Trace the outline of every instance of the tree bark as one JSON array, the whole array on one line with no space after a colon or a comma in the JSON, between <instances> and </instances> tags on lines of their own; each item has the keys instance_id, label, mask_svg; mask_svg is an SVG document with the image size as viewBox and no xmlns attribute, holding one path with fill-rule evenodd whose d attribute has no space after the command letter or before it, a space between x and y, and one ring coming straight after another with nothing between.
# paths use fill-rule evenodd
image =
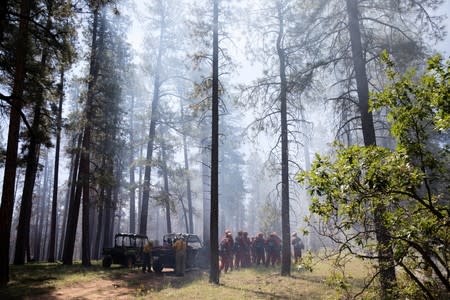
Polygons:
<instances>
[{"instance_id":1,"label":"tree bark","mask_svg":"<svg viewBox=\"0 0 450 300\"><path fill-rule=\"evenodd\" d=\"M188 214L183 201L183 197L181 196L179 196L179 200L182 207L183 214L185 223L186 232L189 233L190 233L189 225L188 220Z\"/></svg>"},{"instance_id":2,"label":"tree bark","mask_svg":"<svg viewBox=\"0 0 450 300\"><path fill-rule=\"evenodd\" d=\"M42 193L38 196L40 197L37 217L38 221L36 222L37 226L35 245L35 260L40 261L43 256L41 253L41 249L43 248L41 244L42 243L43 231L45 227L44 223L47 217L46 212L48 188L49 172L48 164L49 166L48 155L48 151L45 151L45 155L44 157L45 163L43 175L44 175L42 186ZM45 238L44 241L45 243Z\"/></svg>"},{"instance_id":3,"label":"tree bark","mask_svg":"<svg viewBox=\"0 0 450 300\"><path fill-rule=\"evenodd\" d=\"M79 158L79 150L81 146L81 135L77 136L73 136L72 141L72 148L71 159L69 176L65 202L63 212L62 210L63 215L63 219L61 225L61 230L59 247L58 254L58 259L61 260L63 255L65 237L65 233L67 226L67 221L70 203L73 201L75 192L75 186L77 178L77 174L78 168L77 169Z\"/></svg>"},{"instance_id":4,"label":"tree bark","mask_svg":"<svg viewBox=\"0 0 450 300\"><path fill-rule=\"evenodd\" d=\"M117 214L117 228L116 233L121 232L120 228L122 219L122 211L120 208L120 203L119 198L120 188L122 185L122 171L121 163L117 161L116 162L116 177L115 175L116 180L116 184L114 187L114 195L113 200L114 198L114 204L113 209L114 207L114 212L113 219ZM111 238L115 237L114 236L114 232L112 235L111 233Z\"/></svg>"},{"instance_id":5,"label":"tree bark","mask_svg":"<svg viewBox=\"0 0 450 300\"><path fill-rule=\"evenodd\" d=\"M56 237L57 213L58 184L59 168L60 142L61 138L62 116L62 108L64 96L64 70L62 67L60 75L59 96L58 113L56 123L56 138L54 170L54 176L53 191L52 200L51 223L51 231L49 245L48 254L49 252L48 261L51 262L55 262Z\"/></svg>"},{"instance_id":6,"label":"tree bark","mask_svg":"<svg viewBox=\"0 0 450 300\"><path fill-rule=\"evenodd\" d=\"M202 147L201 152L202 150L202 174L203 206L203 239L205 248L210 249L210 214L211 216L210 207L210 161L209 150L210 146L209 143L210 139L205 137L201 142ZM210 134L207 133L207 128L206 124L202 124L202 136L206 136ZM210 258L208 255L208 261Z\"/></svg>"},{"instance_id":7,"label":"tree bark","mask_svg":"<svg viewBox=\"0 0 450 300\"><path fill-rule=\"evenodd\" d=\"M36 193L35 191L36 197L35 211L37 212L34 215L34 220L33 233L30 237L29 242L30 254L32 251L33 255L33 260L39 260L36 256L36 241L38 238L38 231L41 207L41 193L43 186L42 181L41 183L40 173L38 173L38 179L37 177L38 183L35 187L37 188Z\"/></svg>"},{"instance_id":8,"label":"tree bark","mask_svg":"<svg viewBox=\"0 0 450 300\"><path fill-rule=\"evenodd\" d=\"M35 185L36 175L37 172L40 153L40 144L33 135L38 132L39 128L41 110L40 106L36 102L32 127L33 131L31 134L30 143L28 147L27 162L20 209L19 220L17 231L16 244L14 260L14 265L23 265L25 262L25 252L26 246L29 241L29 236L31 216L32 211L33 191Z\"/></svg>"},{"instance_id":9,"label":"tree bark","mask_svg":"<svg viewBox=\"0 0 450 300\"><path fill-rule=\"evenodd\" d=\"M103 206L105 217L104 223L103 240L103 247L111 247L112 243L111 241L112 233L111 235L112 229L111 230L112 224L112 217L113 219L112 212L112 187L108 187L106 193L106 195L104 203L104 208Z\"/></svg>"},{"instance_id":10,"label":"tree bark","mask_svg":"<svg viewBox=\"0 0 450 300\"><path fill-rule=\"evenodd\" d=\"M138 203L137 216L140 216L142 209L143 188L143 181L142 183L143 173L144 167L140 163L138 170ZM143 156L143 153L144 145L140 145L139 150L139 156L140 160ZM141 218L137 217L136 222L136 232L139 227L140 229L140 219ZM141 139L143 139L143 135L142 134Z\"/></svg>"},{"instance_id":11,"label":"tree bark","mask_svg":"<svg viewBox=\"0 0 450 300\"><path fill-rule=\"evenodd\" d=\"M43 220L42 222L43 226L41 232L43 229L43 233L40 235L43 237L42 241L41 252L42 250L41 260L45 260L46 257L48 257L47 246L48 238L49 220L50 210L49 212L50 204L50 191L52 188L52 184L50 179L52 175L51 173L50 166L50 161L48 160L48 156L47 154L47 158L46 167L47 165L46 186L45 201L43 209L44 209L43 214Z\"/></svg>"},{"instance_id":12,"label":"tree bark","mask_svg":"<svg viewBox=\"0 0 450 300\"><path fill-rule=\"evenodd\" d=\"M91 140L91 123L93 120L93 113L94 91L97 80L99 69L98 58L99 46L102 42L105 28L105 13L102 17L102 24L98 41L97 38L99 7L96 7L94 11L94 15L92 41L91 45L90 78L88 85L87 98L85 108L85 112L86 120L83 134L82 149L79 168L79 179L82 181L78 188L82 189L82 266L91 266L90 255L89 221L90 199L90 162Z\"/></svg>"},{"instance_id":13,"label":"tree bark","mask_svg":"<svg viewBox=\"0 0 450 300\"><path fill-rule=\"evenodd\" d=\"M35 1L29 0L22 0L20 6L20 14L18 38L18 42L16 46L14 83L12 91L12 100L13 106L10 111L8 132L8 136L2 193L0 212L0 286L6 286L9 281L9 254L11 230L12 218L14 206L14 196L17 161L17 155L20 127L20 111L23 106L23 93L24 89L26 56L27 54L26 40L28 36L28 27L31 7Z\"/></svg>"},{"instance_id":14,"label":"tree bark","mask_svg":"<svg viewBox=\"0 0 450 300\"><path fill-rule=\"evenodd\" d=\"M94 247L93 255L95 259L99 259L101 252L100 245L102 245L101 240L102 242L103 225L103 221L104 217L103 214L104 210L102 206L100 206L99 205L97 220L98 220L96 236L95 240ZM104 202L105 194L105 190L103 187L100 192L100 205Z\"/></svg>"},{"instance_id":15,"label":"tree bark","mask_svg":"<svg viewBox=\"0 0 450 300\"><path fill-rule=\"evenodd\" d=\"M365 146L376 145L376 139L372 113L369 110L369 90L365 64L364 53L361 40L361 31L359 21L359 12L357 0L346 0L349 26L349 30L351 42L352 56L354 65L359 103L359 108L361 116L361 120L364 142ZM378 205L375 209L374 219L375 225L376 236L378 244L378 249L380 272L381 296L384 299L389 299L394 297L393 290L396 284L395 263L393 257L393 251L390 245L391 238L387 229L384 223L384 217L386 209L383 205Z\"/></svg>"},{"instance_id":16,"label":"tree bark","mask_svg":"<svg viewBox=\"0 0 450 300\"><path fill-rule=\"evenodd\" d=\"M134 146L135 143L134 138L134 97L133 95L131 104L130 121L130 159L129 157L130 164L130 168L129 172L130 176L130 186L129 190L130 202L130 215L129 232L132 233L136 232L136 201L135 197L136 193L135 172L136 169L134 163L134 153L135 155Z\"/></svg>"},{"instance_id":17,"label":"tree bark","mask_svg":"<svg viewBox=\"0 0 450 300\"><path fill-rule=\"evenodd\" d=\"M357 0L347 0L347 9L349 21L349 30L351 42L352 56L355 72L359 105L359 109L361 116L361 120L364 143L367 146L372 145L376 145L376 140L372 114L369 110L369 90L365 64L364 53L361 41L361 31L359 23L359 13Z\"/></svg>"},{"instance_id":18,"label":"tree bark","mask_svg":"<svg viewBox=\"0 0 450 300\"><path fill-rule=\"evenodd\" d=\"M98 20L100 12L100 8L101 4L97 4L93 12L94 13L90 67L90 79L88 83L87 98L85 108L85 113L86 119L83 136L81 157L80 159L79 178L81 182L80 188L82 188L82 266L91 266L90 255L90 233L89 216L91 200L90 197L90 178L91 174L90 167L91 138L92 124L94 116L94 106L95 88L99 72L99 63L100 55L103 51L104 36L106 28L106 13L102 12L101 17L102 15L100 28L98 28Z\"/></svg>"},{"instance_id":19,"label":"tree bark","mask_svg":"<svg viewBox=\"0 0 450 300\"><path fill-rule=\"evenodd\" d=\"M164 186L165 198L165 202L166 224L166 229L168 233L172 232L171 220L170 211L170 203L169 184L167 166L167 161L165 145L163 141L162 140L161 147L162 167Z\"/></svg>"},{"instance_id":20,"label":"tree bark","mask_svg":"<svg viewBox=\"0 0 450 300\"><path fill-rule=\"evenodd\" d=\"M32 203L32 198L33 192L39 160L41 141L40 136L44 134L41 129L42 116L42 112L44 104L44 88L39 86L34 108L34 114L30 136L30 140L28 148L27 164L22 195L22 199L19 218L19 223L17 231L16 248L14 260L14 264L19 265L24 264L25 256L25 245L29 239L29 234L31 217ZM43 48L40 63L41 75L45 76L44 71L47 67L48 48ZM49 4L46 28L47 32L51 29L52 25L51 19L52 15L52 6Z\"/></svg>"},{"instance_id":21,"label":"tree bark","mask_svg":"<svg viewBox=\"0 0 450 300\"><path fill-rule=\"evenodd\" d=\"M283 48L284 28L284 8L281 2L277 3L279 27L277 42L277 51L279 59L280 93L279 97L280 101L281 127L281 157L282 172L281 176L282 182L282 187L281 212L282 216L281 220L282 224L282 253L281 276L290 276L291 266L291 246L290 241L289 194L289 165L288 134L287 111L287 90L286 67L286 55Z\"/></svg>"},{"instance_id":22,"label":"tree bark","mask_svg":"<svg viewBox=\"0 0 450 300\"><path fill-rule=\"evenodd\" d=\"M160 71L162 67L162 53L164 50L165 22L165 16L161 15L160 26L160 37L159 46L156 64L156 71L154 80L153 93L151 117L149 132L149 140L147 146L146 162L144 176L142 203L141 214L139 228L139 233L146 236L148 216L148 207L150 195L151 166L153 153L153 149L156 131L156 125L159 119L159 111L160 89L161 82L160 81Z\"/></svg>"},{"instance_id":23,"label":"tree bark","mask_svg":"<svg viewBox=\"0 0 450 300\"><path fill-rule=\"evenodd\" d=\"M98 197L94 196L91 199L89 207L89 235L90 253L92 258L95 259L97 258L94 255L95 240L97 229L97 223L98 219L97 218L98 204L100 200ZM99 188L98 186L97 189Z\"/></svg>"},{"instance_id":24,"label":"tree bark","mask_svg":"<svg viewBox=\"0 0 450 300\"><path fill-rule=\"evenodd\" d=\"M65 229L63 248L62 256L63 264L71 265L73 261L74 246L75 242L79 211L81 197L79 191L81 191L77 188L78 182L79 160L80 160L81 152L82 135L79 134L73 161L71 177L70 182L70 187L69 204L67 208L67 219Z\"/></svg>"},{"instance_id":25,"label":"tree bark","mask_svg":"<svg viewBox=\"0 0 450 300\"><path fill-rule=\"evenodd\" d=\"M184 162L186 174L186 190L187 194L188 206L189 227L187 227L187 232L189 233L194 233L193 215L192 198L191 183L189 171L188 149L187 142L186 132L187 131L183 130L183 148ZM180 99L180 104L181 118L184 125L185 119L183 106Z\"/></svg>"},{"instance_id":26,"label":"tree bark","mask_svg":"<svg viewBox=\"0 0 450 300\"><path fill-rule=\"evenodd\" d=\"M212 112L211 141L211 195L210 236L210 268L209 281L210 283L219 284L219 264L218 247L219 243L218 236L219 196L219 179L218 175L219 163L219 145L218 141L219 137L219 72L219 45L218 36L219 4L219 0L213 0L213 48L212 71Z\"/></svg>"}]
</instances>

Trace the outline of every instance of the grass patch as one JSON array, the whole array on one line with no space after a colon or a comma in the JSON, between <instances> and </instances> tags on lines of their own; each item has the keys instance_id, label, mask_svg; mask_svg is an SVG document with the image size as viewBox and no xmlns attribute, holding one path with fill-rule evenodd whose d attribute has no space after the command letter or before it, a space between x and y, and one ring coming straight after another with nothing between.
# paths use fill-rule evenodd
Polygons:
<instances>
[{"instance_id":1,"label":"grass patch","mask_svg":"<svg viewBox=\"0 0 450 300\"><path fill-rule=\"evenodd\" d=\"M19 299L36 296L49 294L57 288L63 287L90 281L99 278L116 279L128 273L132 270L113 265L110 269L101 268L101 261L93 261L91 267L83 267L80 262L76 262L71 266L64 265L60 263L31 263L21 266L10 265L10 282L6 288L0 288L0 299Z\"/></svg>"},{"instance_id":2,"label":"grass patch","mask_svg":"<svg viewBox=\"0 0 450 300\"><path fill-rule=\"evenodd\" d=\"M137 299L163 299L171 297L177 299L209 299L213 300L238 299L338 299L345 295L339 288L339 278L330 279L335 272L334 267L331 261L315 261L313 271L298 271L294 265L290 277L280 277L280 267L267 267L262 266L236 270L220 276L220 285L210 284L208 270L197 270L189 272L183 277L177 277L171 272L160 275L156 274L144 274L138 269L128 269L117 266L107 269L102 268L100 262L94 262L92 267L86 268L77 263L72 266L65 266L61 264L38 263L11 267L11 273L12 279L8 287L0 290L0 299L18 299L38 297L43 298L80 298L92 297L110 299L118 298ZM361 286L366 275L368 265L361 261L350 261L347 266L348 272L352 276L345 278L351 292Z\"/></svg>"},{"instance_id":3,"label":"grass patch","mask_svg":"<svg viewBox=\"0 0 450 300\"><path fill-rule=\"evenodd\" d=\"M221 275L219 285L211 284L208 281L209 274L205 272L195 280L191 281L179 286L168 286L158 291L153 290L143 294L141 289L140 294L135 296L139 299L164 299L170 297L182 299L203 299L207 300L228 299L331 299L337 296L335 290L325 284L325 278L320 282L309 281L299 277L294 274L290 277L283 277L279 275L279 268L269 268L262 267L258 268L251 268L234 271Z\"/></svg>"},{"instance_id":4,"label":"grass patch","mask_svg":"<svg viewBox=\"0 0 450 300\"><path fill-rule=\"evenodd\" d=\"M239 270L235 270L226 274L222 274L220 278L220 285L216 285L208 283L208 273L204 272L202 276L197 280L184 284L181 288L176 286L169 287L156 291L152 291L140 296L144 299L162 299L168 297L184 299L203 299L207 300L228 299L339 299L345 294L339 286L339 281L333 279L334 269L333 265L331 261L323 261L319 262L315 262L315 266L312 272L308 271L297 272L295 266L292 267L291 277L284 277L280 276L280 267L268 268L262 266ZM364 262L355 260L349 263L346 272L351 275L347 278L348 288L348 292L358 291L362 285L368 269Z\"/></svg>"}]
</instances>

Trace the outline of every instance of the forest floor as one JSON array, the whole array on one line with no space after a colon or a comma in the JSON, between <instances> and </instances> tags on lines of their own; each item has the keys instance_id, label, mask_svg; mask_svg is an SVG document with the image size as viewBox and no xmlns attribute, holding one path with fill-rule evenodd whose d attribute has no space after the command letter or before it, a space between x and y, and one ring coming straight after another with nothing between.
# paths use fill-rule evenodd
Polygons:
<instances>
[{"instance_id":1,"label":"forest floor","mask_svg":"<svg viewBox=\"0 0 450 300\"><path fill-rule=\"evenodd\" d=\"M7 288L0 289L0 299L164 299L168 298L179 299L319 299L335 299L344 296L336 290L342 282L330 279L334 273L331 269L331 265L326 263L317 264L312 271L298 271L293 267L291 277L280 277L280 267L255 267L229 272L220 276L220 285L208 284L208 270L193 269L187 271L184 277L176 277L172 269L164 269L163 274L149 273L143 273L138 268L130 269L114 266L109 269L102 269L99 262L95 262L91 268L84 268L80 265L66 266L57 263L53 264L36 263L18 267L12 265L11 276L11 281ZM359 262L352 268L353 276L349 284L356 288L361 288L367 269Z\"/></svg>"}]
</instances>

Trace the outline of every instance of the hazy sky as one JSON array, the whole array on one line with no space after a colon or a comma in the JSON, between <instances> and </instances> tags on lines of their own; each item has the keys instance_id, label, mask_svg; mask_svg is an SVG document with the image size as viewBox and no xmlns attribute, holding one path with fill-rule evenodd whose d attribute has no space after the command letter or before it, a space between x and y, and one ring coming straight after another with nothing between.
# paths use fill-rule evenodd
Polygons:
<instances>
[{"instance_id":1,"label":"hazy sky","mask_svg":"<svg viewBox=\"0 0 450 300\"><path fill-rule=\"evenodd\" d=\"M450 0L446 0L441 10L441 13L447 15L447 19L445 21L445 25L447 33L445 40L441 42L437 45L437 49L445 54L447 57L450 56Z\"/></svg>"}]
</instances>

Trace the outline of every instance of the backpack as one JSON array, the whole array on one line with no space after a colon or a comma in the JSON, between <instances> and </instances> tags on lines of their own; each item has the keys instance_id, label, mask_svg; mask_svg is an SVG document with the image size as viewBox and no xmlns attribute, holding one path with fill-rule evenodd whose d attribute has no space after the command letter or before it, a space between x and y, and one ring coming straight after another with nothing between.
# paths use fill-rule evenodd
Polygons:
<instances>
[{"instance_id":1,"label":"backpack","mask_svg":"<svg viewBox=\"0 0 450 300\"><path fill-rule=\"evenodd\" d=\"M227 246L226 248L227 241L225 239L221 241L219 250L221 253L225 253L227 249L226 250Z\"/></svg>"},{"instance_id":2,"label":"backpack","mask_svg":"<svg viewBox=\"0 0 450 300\"><path fill-rule=\"evenodd\" d=\"M255 243L255 248L258 249L263 249L264 247L264 241L262 240L256 240Z\"/></svg>"}]
</instances>

